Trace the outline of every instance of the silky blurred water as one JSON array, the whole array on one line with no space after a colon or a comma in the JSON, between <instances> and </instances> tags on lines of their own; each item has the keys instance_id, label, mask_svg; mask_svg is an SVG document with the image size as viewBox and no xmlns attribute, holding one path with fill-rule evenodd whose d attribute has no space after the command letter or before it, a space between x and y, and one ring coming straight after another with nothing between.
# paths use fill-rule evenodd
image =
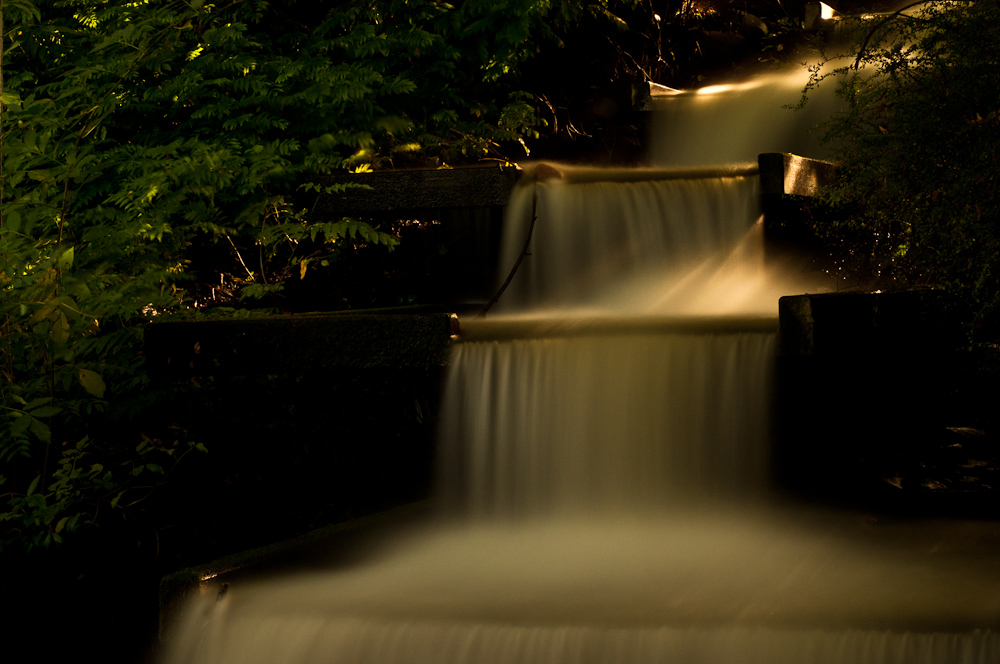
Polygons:
<instances>
[{"instance_id":1,"label":"silky blurred water","mask_svg":"<svg viewBox=\"0 0 1000 664\"><path fill-rule=\"evenodd\" d=\"M777 295L796 287L768 272L763 259L757 177L726 175L656 181L576 184L569 179L519 186L510 204L502 265L514 264L534 213L538 216L529 253L495 316L477 324L475 338L457 341L448 371L441 416L439 522L409 530L356 562L254 582L233 583L227 593L192 599L165 659L172 664L286 663L427 664L985 664L1000 661L1000 560L921 535L906 540L859 535L853 527L829 527L829 518L777 505L769 490L769 437L775 334L766 321L776 313ZM782 149L770 128L774 99L788 96L787 82L766 82L733 92L691 96L689 107L722 109L693 115L676 107L664 121L671 133L651 155L655 164L707 164L745 160L743 152Z\"/></svg>"}]
</instances>

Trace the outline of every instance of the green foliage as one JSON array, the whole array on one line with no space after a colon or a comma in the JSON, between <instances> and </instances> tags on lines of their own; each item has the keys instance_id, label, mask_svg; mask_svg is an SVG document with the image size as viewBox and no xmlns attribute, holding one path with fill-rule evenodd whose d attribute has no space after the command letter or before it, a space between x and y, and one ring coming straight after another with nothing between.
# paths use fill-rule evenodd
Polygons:
<instances>
[{"instance_id":1,"label":"green foliage","mask_svg":"<svg viewBox=\"0 0 1000 664\"><path fill-rule=\"evenodd\" d=\"M164 0L129 2L115 0L0 0L3 23L2 145L0 149L0 454L5 470L0 544L46 545L111 511L122 511L155 484L176 459L199 445L181 440L166 446L133 419L151 398L139 352L143 324L156 314L197 310L211 293L217 303L240 307L260 299L278 305L284 282L327 267L344 247L397 244L395 235L360 219L315 217L317 199L352 185L329 185L322 176L420 162L440 165L486 157L503 159L498 145L530 134L538 122L524 95L497 83L512 78L516 65L534 52L532 36L558 11L548 1L520 0L499 3L471 0L455 6L433 0L370 0L358 3L236 1L226 4Z\"/></svg>"},{"instance_id":2,"label":"green foliage","mask_svg":"<svg viewBox=\"0 0 1000 664\"><path fill-rule=\"evenodd\" d=\"M847 109L827 124L827 138L839 148L840 182L826 193L842 217L820 229L846 258L843 268L852 280L875 287L933 287L948 291L973 327L985 333L1000 311L1000 142L1000 87L992 84L1000 61L1000 5L994 0L969 0L957 2L931 2L914 11L869 19L858 32L858 43L834 72L815 76L813 84L836 78Z\"/></svg>"}]
</instances>

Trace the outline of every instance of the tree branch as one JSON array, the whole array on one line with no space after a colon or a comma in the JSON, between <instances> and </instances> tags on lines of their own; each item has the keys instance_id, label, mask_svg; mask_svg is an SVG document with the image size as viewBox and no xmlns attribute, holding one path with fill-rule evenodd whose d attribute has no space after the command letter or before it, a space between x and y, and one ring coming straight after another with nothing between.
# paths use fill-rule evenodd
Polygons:
<instances>
[{"instance_id":1,"label":"tree branch","mask_svg":"<svg viewBox=\"0 0 1000 664\"><path fill-rule=\"evenodd\" d=\"M927 0L918 0L917 2L913 2L897 10L884 18L871 28L865 37L860 46L853 68L857 71L859 68L861 60L868 46L869 42L878 30L885 24L901 15L903 11L914 7L920 5L926 4Z\"/></svg>"},{"instance_id":2,"label":"tree branch","mask_svg":"<svg viewBox=\"0 0 1000 664\"><path fill-rule=\"evenodd\" d=\"M514 265L503 283L491 299L483 308L475 318L482 318L499 299L509 285L522 262L527 255L532 236L534 226L537 219L536 211L537 201L537 178L532 184L532 205L531 220L524 244L520 253Z\"/></svg>"}]
</instances>

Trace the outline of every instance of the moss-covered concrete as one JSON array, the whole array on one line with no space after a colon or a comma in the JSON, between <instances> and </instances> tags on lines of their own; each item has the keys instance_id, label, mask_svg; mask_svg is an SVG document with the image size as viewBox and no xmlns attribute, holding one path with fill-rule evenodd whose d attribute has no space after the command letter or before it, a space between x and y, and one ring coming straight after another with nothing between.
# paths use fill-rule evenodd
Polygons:
<instances>
[{"instance_id":1,"label":"moss-covered concrete","mask_svg":"<svg viewBox=\"0 0 1000 664\"><path fill-rule=\"evenodd\" d=\"M447 362L450 339L456 319L449 314L309 314L270 316L261 318L155 322L147 326L145 333L145 349L148 370L152 375L167 376L298 373L342 367L361 369L378 368L401 369L443 366Z\"/></svg>"}]
</instances>

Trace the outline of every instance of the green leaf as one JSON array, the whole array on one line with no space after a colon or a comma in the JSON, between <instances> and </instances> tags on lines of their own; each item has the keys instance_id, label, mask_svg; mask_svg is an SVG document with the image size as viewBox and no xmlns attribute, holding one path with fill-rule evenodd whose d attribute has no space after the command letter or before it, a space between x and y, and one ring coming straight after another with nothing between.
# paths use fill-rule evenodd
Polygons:
<instances>
[{"instance_id":1,"label":"green leaf","mask_svg":"<svg viewBox=\"0 0 1000 664\"><path fill-rule=\"evenodd\" d=\"M71 246L64 251L57 261L57 267L60 269L67 269L72 266L74 259L74 247Z\"/></svg>"},{"instance_id":2,"label":"green leaf","mask_svg":"<svg viewBox=\"0 0 1000 664\"><path fill-rule=\"evenodd\" d=\"M37 323L45 320L52 313L56 306L55 304L45 304L33 314L32 321ZM44 332L48 332L47 328Z\"/></svg>"},{"instance_id":3,"label":"green leaf","mask_svg":"<svg viewBox=\"0 0 1000 664\"><path fill-rule=\"evenodd\" d=\"M3 225L7 231L17 233L21 228L21 216L19 212L15 211L11 211L6 213L3 220Z\"/></svg>"},{"instance_id":4,"label":"green leaf","mask_svg":"<svg viewBox=\"0 0 1000 664\"><path fill-rule=\"evenodd\" d=\"M32 420L31 416L23 414L14 419L11 425L11 431L12 435L17 436L26 432Z\"/></svg>"},{"instance_id":5,"label":"green leaf","mask_svg":"<svg viewBox=\"0 0 1000 664\"><path fill-rule=\"evenodd\" d=\"M44 423L32 417L30 419L30 430L36 435L40 441L47 443L51 442L51 432L49 427Z\"/></svg>"},{"instance_id":6,"label":"green leaf","mask_svg":"<svg viewBox=\"0 0 1000 664\"><path fill-rule=\"evenodd\" d=\"M25 495L29 496L33 494L42 476L38 475L30 484Z\"/></svg>"},{"instance_id":7,"label":"green leaf","mask_svg":"<svg viewBox=\"0 0 1000 664\"><path fill-rule=\"evenodd\" d=\"M30 415L33 417L38 418L50 417L57 414L62 411L62 408L55 406L43 406L30 411Z\"/></svg>"},{"instance_id":8,"label":"green leaf","mask_svg":"<svg viewBox=\"0 0 1000 664\"><path fill-rule=\"evenodd\" d=\"M69 327L69 323L64 312L60 311L56 320L53 324L51 329L52 339L56 347L64 347L68 340Z\"/></svg>"},{"instance_id":9,"label":"green leaf","mask_svg":"<svg viewBox=\"0 0 1000 664\"><path fill-rule=\"evenodd\" d=\"M66 524L70 517L62 517L57 523L55 527L55 533L60 533L64 528Z\"/></svg>"},{"instance_id":10,"label":"green leaf","mask_svg":"<svg viewBox=\"0 0 1000 664\"><path fill-rule=\"evenodd\" d=\"M80 369L78 374L80 385L90 394L98 398L103 398L106 390L106 386L101 375L93 371L85 369Z\"/></svg>"}]
</instances>

